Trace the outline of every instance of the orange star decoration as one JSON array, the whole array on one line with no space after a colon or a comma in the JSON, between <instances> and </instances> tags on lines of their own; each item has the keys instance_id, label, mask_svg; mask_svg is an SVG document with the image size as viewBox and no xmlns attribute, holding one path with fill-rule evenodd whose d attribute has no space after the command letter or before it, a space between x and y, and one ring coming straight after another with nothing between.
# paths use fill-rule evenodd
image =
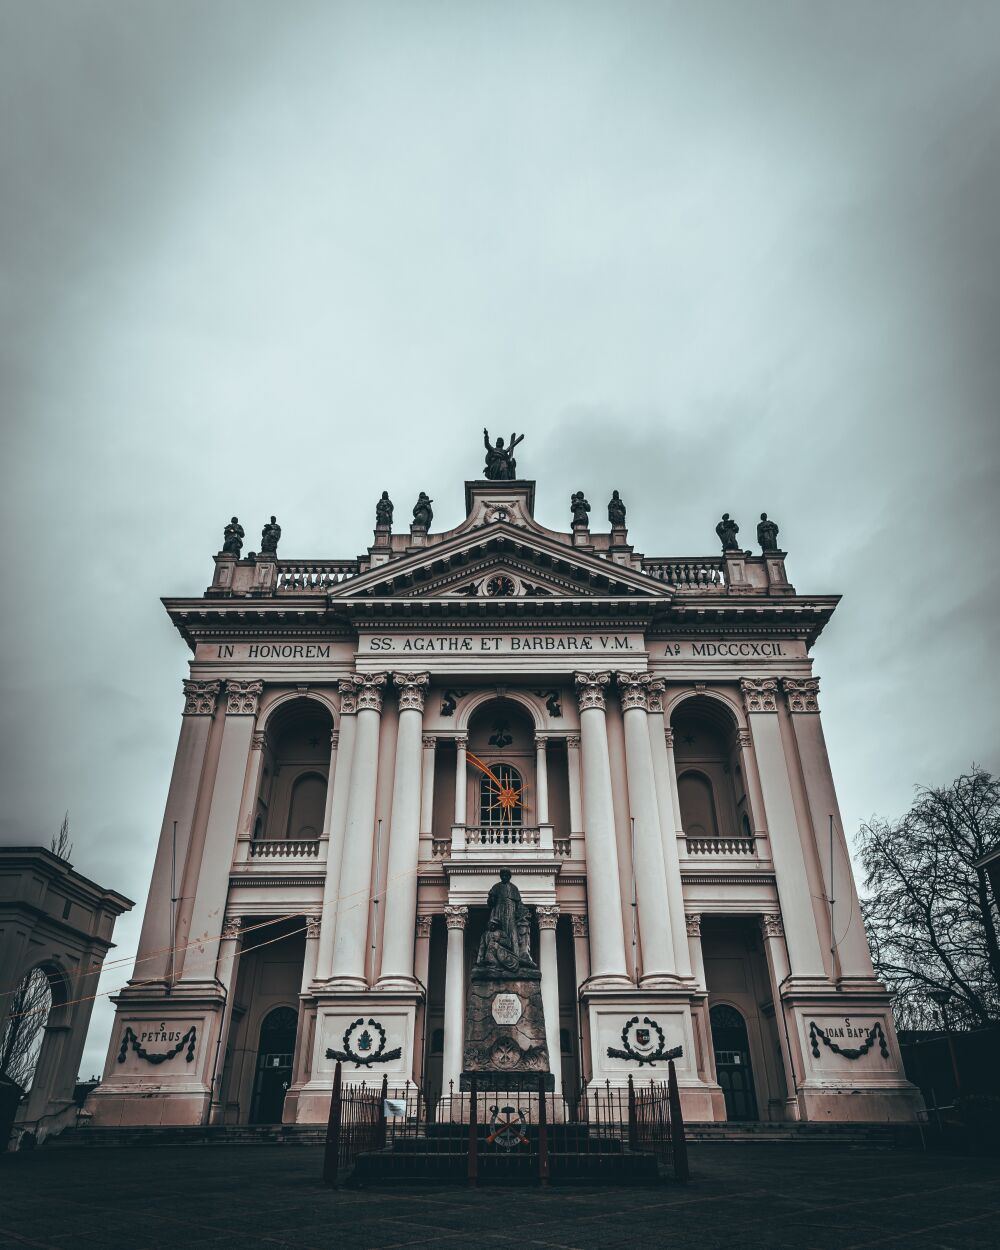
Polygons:
<instances>
[{"instance_id":1,"label":"orange star decoration","mask_svg":"<svg viewBox=\"0 0 1000 1250\"><path fill-rule=\"evenodd\" d=\"M520 805L520 788L505 783L499 779L488 765L472 752L467 752L467 761L491 780L496 788L496 796L505 817L512 818L513 813Z\"/></svg>"}]
</instances>

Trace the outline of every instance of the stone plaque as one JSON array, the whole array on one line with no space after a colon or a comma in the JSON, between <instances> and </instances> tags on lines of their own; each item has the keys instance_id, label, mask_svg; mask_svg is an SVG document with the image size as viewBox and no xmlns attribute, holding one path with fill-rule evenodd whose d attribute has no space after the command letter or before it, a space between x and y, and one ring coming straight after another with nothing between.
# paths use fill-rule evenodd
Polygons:
<instances>
[{"instance_id":1,"label":"stone plaque","mask_svg":"<svg viewBox=\"0 0 1000 1250\"><path fill-rule=\"evenodd\" d=\"M510 1025L518 1024L524 1008L520 999L515 993L505 992L497 994L493 999L491 1010L493 1019L497 1024Z\"/></svg>"}]
</instances>

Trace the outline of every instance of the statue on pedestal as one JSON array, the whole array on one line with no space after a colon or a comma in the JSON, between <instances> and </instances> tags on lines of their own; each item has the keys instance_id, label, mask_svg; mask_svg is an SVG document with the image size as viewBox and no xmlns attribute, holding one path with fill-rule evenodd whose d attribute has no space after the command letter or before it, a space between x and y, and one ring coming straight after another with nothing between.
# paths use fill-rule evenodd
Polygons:
<instances>
[{"instance_id":1,"label":"statue on pedestal","mask_svg":"<svg viewBox=\"0 0 1000 1250\"><path fill-rule=\"evenodd\" d=\"M757 528L757 534L758 542L763 553L778 551L777 537L779 530L777 523L768 519L766 512L762 512Z\"/></svg>"},{"instance_id":2,"label":"statue on pedestal","mask_svg":"<svg viewBox=\"0 0 1000 1250\"><path fill-rule=\"evenodd\" d=\"M425 492L421 491L412 512L414 525L421 528L429 529L433 518L432 501Z\"/></svg>"},{"instance_id":3,"label":"statue on pedestal","mask_svg":"<svg viewBox=\"0 0 1000 1250\"><path fill-rule=\"evenodd\" d=\"M619 528L625 527L626 521L626 507L620 497L618 490L614 490L611 499L608 504L608 517L612 527Z\"/></svg>"},{"instance_id":4,"label":"statue on pedestal","mask_svg":"<svg viewBox=\"0 0 1000 1250\"><path fill-rule=\"evenodd\" d=\"M276 521L276 517L272 515L269 522L263 527L261 541L260 554L276 554L279 539L281 535L281 528Z\"/></svg>"},{"instance_id":5,"label":"statue on pedestal","mask_svg":"<svg viewBox=\"0 0 1000 1250\"><path fill-rule=\"evenodd\" d=\"M729 512L723 514L722 518L716 527L716 532L721 542L723 552L740 550L737 538L739 527L735 520L731 518Z\"/></svg>"},{"instance_id":6,"label":"statue on pedestal","mask_svg":"<svg viewBox=\"0 0 1000 1250\"><path fill-rule=\"evenodd\" d=\"M503 868L500 872L500 881L491 888L487 900L490 913L486 929L481 939L476 962L476 971L490 969L491 975L507 973L517 977L523 968L535 969L536 965L530 954L530 923L527 909L522 902L518 888L511 883L511 871Z\"/></svg>"},{"instance_id":7,"label":"statue on pedestal","mask_svg":"<svg viewBox=\"0 0 1000 1250\"><path fill-rule=\"evenodd\" d=\"M391 528L394 506L388 495L387 491L383 490L382 494L376 504L375 512L376 516L376 527L381 528Z\"/></svg>"},{"instance_id":8,"label":"statue on pedestal","mask_svg":"<svg viewBox=\"0 0 1000 1250\"><path fill-rule=\"evenodd\" d=\"M512 434L506 449L502 436L497 439L495 445L490 444L488 430L484 427L484 444L486 451L486 463L484 471L485 478L491 480L515 480L517 476L516 463L513 453L518 443L524 440L524 435Z\"/></svg>"},{"instance_id":9,"label":"statue on pedestal","mask_svg":"<svg viewBox=\"0 0 1000 1250\"><path fill-rule=\"evenodd\" d=\"M582 491L572 493L571 500L571 509L573 516L573 527L589 528L589 520L588 515L591 509L590 503L586 500Z\"/></svg>"},{"instance_id":10,"label":"statue on pedestal","mask_svg":"<svg viewBox=\"0 0 1000 1250\"><path fill-rule=\"evenodd\" d=\"M224 527L224 541L222 549L222 554L231 554L239 556L241 552L245 535L244 529L240 524L237 517L233 516L230 523Z\"/></svg>"}]
</instances>

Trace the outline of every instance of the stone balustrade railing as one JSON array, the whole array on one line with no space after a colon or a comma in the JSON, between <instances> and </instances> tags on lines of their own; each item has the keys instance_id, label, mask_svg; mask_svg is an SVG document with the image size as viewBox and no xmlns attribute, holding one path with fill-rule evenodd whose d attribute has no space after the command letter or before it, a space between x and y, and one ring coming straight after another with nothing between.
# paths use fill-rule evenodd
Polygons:
<instances>
[{"instance_id":1,"label":"stone balustrade railing","mask_svg":"<svg viewBox=\"0 0 1000 1250\"><path fill-rule=\"evenodd\" d=\"M249 842L249 855L250 859L269 858L319 858L320 838L313 839L258 839Z\"/></svg>"},{"instance_id":2,"label":"stone balustrade railing","mask_svg":"<svg viewBox=\"0 0 1000 1250\"><path fill-rule=\"evenodd\" d=\"M322 593L358 574L357 562L344 560L310 561L279 560L277 564L276 593Z\"/></svg>"},{"instance_id":3,"label":"stone balustrade railing","mask_svg":"<svg viewBox=\"0 0 1000 1250\"><path fill-rule=\"evenodd\" d=\"M755 852L755 842L753 838L702 838L686 837L686 850L689 855L725 857L740 856L753 856Z\"/></svg>"},{"instance_id":4,"label":"stone balustrade railing","mask_svg":"<svg viewBox=\"0 0 1000 1250\"><path fill-rule=\"evenodd\" d=\"M466 845L471 848L478 847L515 847L538 848L540 844L540 831L539 827L517 826L466 826Z\"/></svg>"},{"instance_id":5,"label":"stone balustrade railing","mask_svg":"<svg viewBox=\"0 0 1000 1250\"><path fill-rule=\"evenodd\" d=\"M679 590L711 591L716 590L722 591L726 589L724 561L721 557L704 557L655 560L644 560L642 567L645 574L675 587Z\"/></svg>"}]
</instances>

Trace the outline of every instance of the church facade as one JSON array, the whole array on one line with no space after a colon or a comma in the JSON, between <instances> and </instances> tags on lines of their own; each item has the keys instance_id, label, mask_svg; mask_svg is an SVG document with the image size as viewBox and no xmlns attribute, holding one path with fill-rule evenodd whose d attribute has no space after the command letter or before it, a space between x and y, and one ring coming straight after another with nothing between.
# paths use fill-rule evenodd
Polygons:
<instances>
[{"instance_id":1,"label":"church facade","mask_svg":"<svg viewBox=\"0 0 1000 1250\"><path fill-rule=\"evenodd\" d=\"M394 533L389 497L379 500L373 545L359 559L295 560L277 556L279 529L272 517L259 554L242 555L243 531L234 517L205 595L164 602L192 655L177 749L134 974L120 994L104 1080L89 1102L95 1124L314 1123L326 1120L337 1059L348 1081L417 1082L433 1094L460 1084L469 980L492 886L506 868L524 903L524 945L539 969L547 1052L557 1091L664 1075L666 1051L683 1048L675 1064L688 1120L912 1120L920 1097L905 1080L887 995L872 969L824 739L811 651L838 598L800 593L789 583L774 524L761 520L761 554L740 550L728 516L718 526L723 551L707 558L644 557L630 544L623 503L614 493L607 528L592 528L587 500L575 494L569 531L548 530L534 519L534 490L499 443L488 451L487 478L466 483L466 517L456 528L435 533L430 499L420 496L411 525Z\"/></svg>"}]
</instances>

